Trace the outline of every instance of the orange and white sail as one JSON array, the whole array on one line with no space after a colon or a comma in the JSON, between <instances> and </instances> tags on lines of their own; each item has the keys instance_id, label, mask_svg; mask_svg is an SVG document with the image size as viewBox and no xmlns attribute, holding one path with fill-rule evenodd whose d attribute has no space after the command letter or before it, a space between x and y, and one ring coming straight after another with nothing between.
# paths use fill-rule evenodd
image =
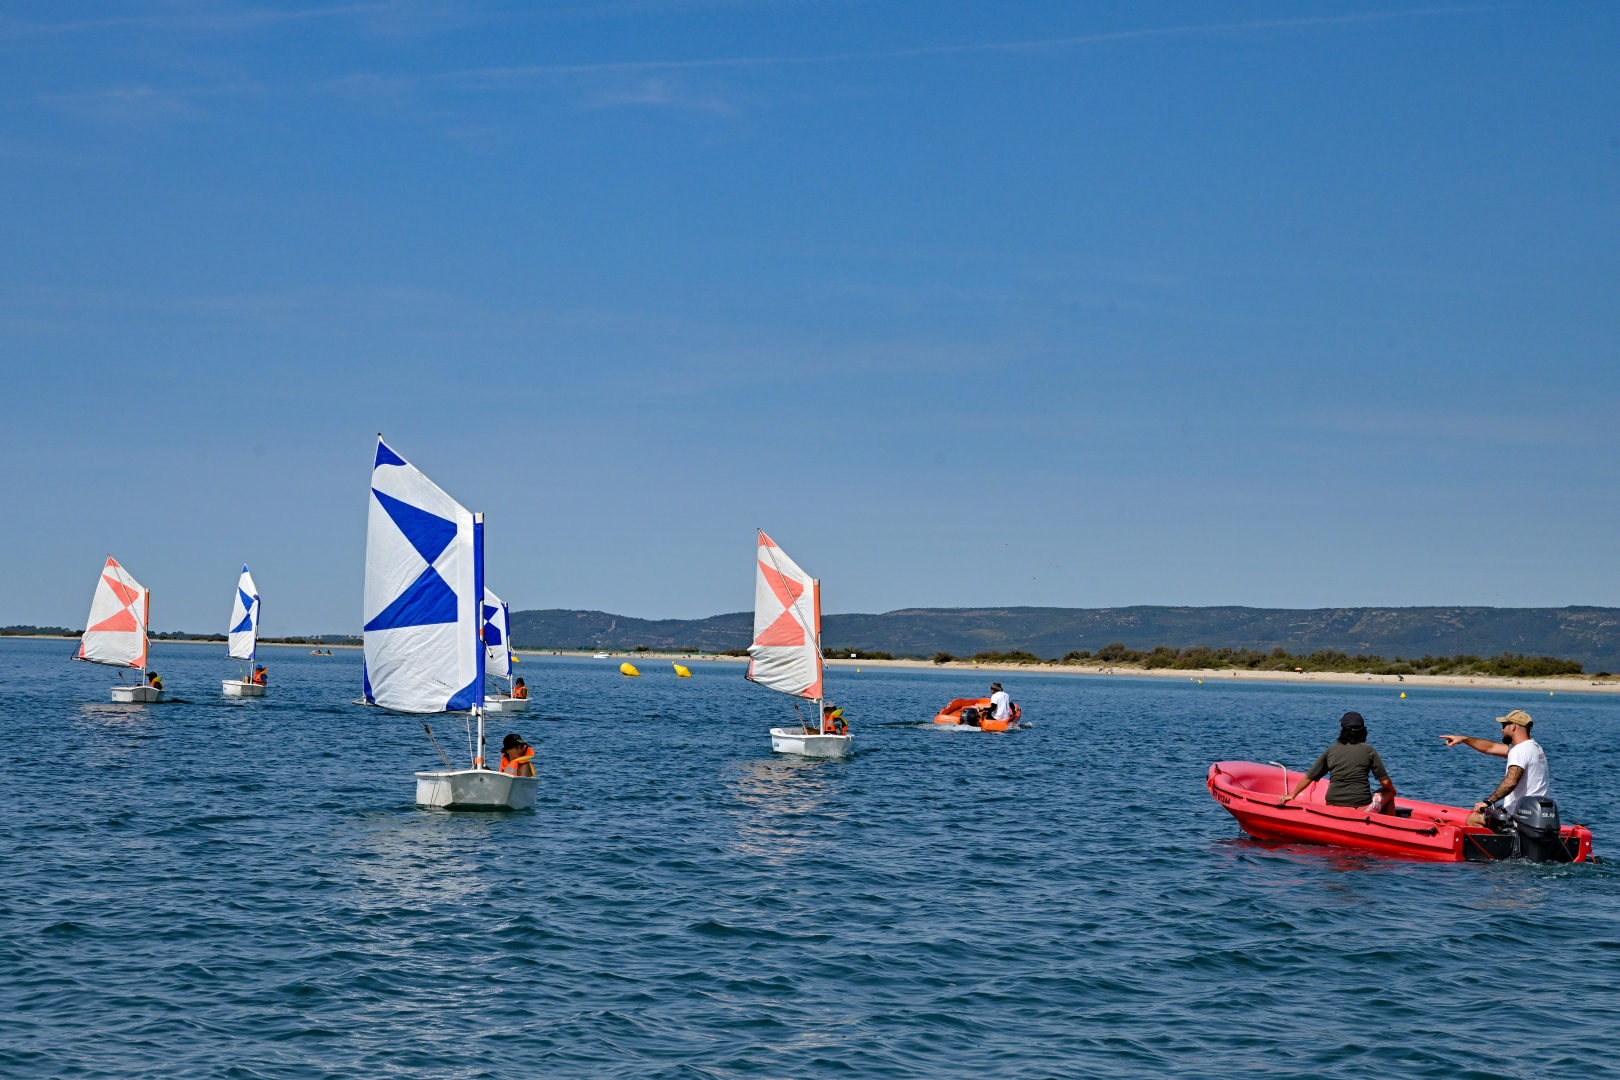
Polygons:
<instances>
[{"instance_id":1,"label":"orange and white sail","mask_svg":"<svg viewBox=\"0 0 1620 1080\"><path fill-rule=\"evenodd\" d=\"M113 559L109 557L98 582L87 624L76 659L120 667L143 668L147 662L149 592Z\"/></svg>"},{"instance_id":2,"label":"orange and white sail","mask_svg":"<svg viewBox=\"0 0 1620 1080\"><path fill-rule=\"evenodd\" d=\"M821 613L818 581L805 573L763 532L758 533L754 638L749 650L751 658L748 679L784 693L818 701L823 695L823 666L820 645Z\"/></svg>"}]
</instances>

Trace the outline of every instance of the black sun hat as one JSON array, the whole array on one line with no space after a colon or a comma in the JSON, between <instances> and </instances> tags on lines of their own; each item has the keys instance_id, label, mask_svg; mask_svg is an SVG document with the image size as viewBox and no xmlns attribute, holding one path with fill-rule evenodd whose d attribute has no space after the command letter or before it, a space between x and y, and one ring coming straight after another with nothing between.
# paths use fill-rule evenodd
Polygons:
<instances>
[{"instance_id":1,"label":"black sun hat","mask_svg":"<svg viewBox=\"0 0 1620 1080\"><path fill-rule=\"evenodd\" d=\"M1357 712L1351 711L1346 713L1341 717L1340 724L1341 728L1365 727L1365 723L1363 717Z\"/></svg>"}]
</instances>

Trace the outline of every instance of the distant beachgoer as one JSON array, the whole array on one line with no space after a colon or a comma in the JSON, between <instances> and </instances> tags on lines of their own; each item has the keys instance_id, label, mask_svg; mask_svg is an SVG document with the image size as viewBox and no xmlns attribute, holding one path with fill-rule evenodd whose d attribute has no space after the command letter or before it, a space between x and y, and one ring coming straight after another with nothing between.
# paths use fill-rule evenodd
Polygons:
<instances>
[{"instance_id":1,"label":"distant beachgoer","mask_svg":"<svg viewBox=\"0 0 1620 1080\"><path fill-rule=\"evenodd\" d=\"M513 697L519 699L525 699L529 697L529 691L525 683L524 679L520 677L516 679L512 693Z\"/></svg>"},{"instance_id":2,"label":"distant beachgoer","mask_svg":"<svg viewBox=\"0 0 1620 1080\"><path fill-rule=\"evenodd\" d=\"M1531 736L1532 718L1522 710L1514 710L1497 720L1503 730L1500 743L1485 739L1452 735L1441 736L1449 749L1463 743L1486 755L1506 757L1507 765L1504 779L1486 800L1476 803L1466 821L1471 825L1486 825L1485 811L1493 803L1502 799L1501 811L1510 814L1517 802L1526 797L1549 796L1549 772L1544 751Z\"/></svg>"},{"instance_id":3,"label":"distant beachgoer","mask_svg":"<svg viewBox=\"0 0 1620 1080\"><path fill-rule=\"evenodd\" d=\"M147 672L147 685L159 690L163 690L163 685L162 678L154 671Z\"/></svg>"},{"instance_id":4,"label":"distant beachgoer","mask_svg":"<svg viewBox=\"0 0 1620 1080\"><path fill-rule=\"evenodd\" d=\"M1364 720L1358 712L1347 712L1341 717L1339 737L1294 785L1292 791L1278 799L1278 805L1283 805L1296 796L1310 783L1331 774L1331 781L1323 801L1328 805L1365 809L1375 813L1394 814L1397 792L1375 748L1366 742L1367 732ZM1381 788L1376 796L1372 793L1368 779L1369 771L1379 779Z\"/></svg>"},{"instance_id":5,"label":"distant beachgoer","mask_svg":"<svg viewBox=\"0 0 1620 1080\"><path fill-rule=\"evenodd\" d=\"M1010 697L1003 689L999 682L992 682L990 686L991 692L991 718L998 721L1010 719L1012 715Z\"/></svg>"},{"instance_id":6,"label":"distant beachgoer","mask_svg":"<svg viewBox=\"0 0 1620 1080\"><path fill-rule=\"evenodd\" d=\"M534 752L517 733L510 733L504 738L499 772L517 776L535 776L533 764Z\"/></svg>"}]
</instances>

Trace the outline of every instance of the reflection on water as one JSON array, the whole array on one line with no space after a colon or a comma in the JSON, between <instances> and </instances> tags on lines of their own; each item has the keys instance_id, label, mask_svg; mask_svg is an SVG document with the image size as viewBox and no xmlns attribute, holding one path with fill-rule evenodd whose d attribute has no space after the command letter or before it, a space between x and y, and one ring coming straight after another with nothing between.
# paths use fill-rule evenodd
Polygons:
<instances>
[{"instance_id":1,"label":"reflection on water","mask_svg":"<svg viewBox=\"0 0 1620 1080\"><path fill-rule=\"evenodd\" d=\"M729 811L735 822L736 836L731 851L774 864L802 856L821 844L822 829L808 827L807 817L820 811L831 820L843 815L826 810L829 798L835 793L843 761L785 756L779 759L755 761L742 766L729 785L732 795L747 808Z\"/></svg>"}]
</instances>

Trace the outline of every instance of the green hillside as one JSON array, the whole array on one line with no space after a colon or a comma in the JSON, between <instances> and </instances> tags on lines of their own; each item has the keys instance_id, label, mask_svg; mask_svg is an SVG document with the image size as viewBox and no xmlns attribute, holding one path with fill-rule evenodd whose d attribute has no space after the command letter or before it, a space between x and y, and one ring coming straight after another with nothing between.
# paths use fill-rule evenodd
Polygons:
<instances>
[{"instance_id":1,"label":"green hillside","mask_svg":"<svg viewBox=\"0 0 1620 1080\"><path fill-rule=\"evenodd\" d=\"M1043 657L1060 657L1073 650L1094 651L1114 641L1144 651L1162 645L1179 649L1201 646L1307 653L1324 649L1395 656L1520 653L1580 660L1588 671L1620 670L1620 609L1587 607L1545 608L1450 607L1293 609L1140 606L1108 609L1030 608L906 609L879 614L824 615L823 640L827 646L923 657L942 651L961 656L984 652L1030 651ZM520 648L693 648L715 652L748 647L753 614L741 612L694 620L644 620L602 612L555 609L512 613L512 638Z\"/></svg>"}]
</instances>

